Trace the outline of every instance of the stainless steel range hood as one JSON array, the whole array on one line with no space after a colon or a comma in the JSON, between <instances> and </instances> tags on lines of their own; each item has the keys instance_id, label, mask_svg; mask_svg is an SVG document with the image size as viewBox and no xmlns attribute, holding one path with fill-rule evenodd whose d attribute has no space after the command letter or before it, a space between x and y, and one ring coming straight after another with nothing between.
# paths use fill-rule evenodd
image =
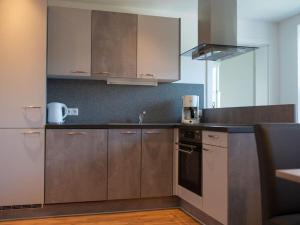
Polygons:
<instances>
[{"instance_id":1,"label":"stainless steel range hood","mask_svg":"<svg viewBox=\"0 0 300 225\"><path fill-rule=\"evenodd\" d=\"M237 0L198 0L198 41L199 45L184 53L182 55L186 56L190 56L194 59L201 60L220 61L240 55L254 50L258 47L252 46L237 46Z\"/></svg>"}]
</instances>

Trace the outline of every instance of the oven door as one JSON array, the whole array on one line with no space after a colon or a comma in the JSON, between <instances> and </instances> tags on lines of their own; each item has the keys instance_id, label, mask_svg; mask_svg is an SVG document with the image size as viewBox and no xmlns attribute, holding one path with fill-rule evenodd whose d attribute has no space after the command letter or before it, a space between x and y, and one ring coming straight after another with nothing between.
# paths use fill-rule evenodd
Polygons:
<instances>
[{"instance_id":1,"label":"oven door","mask_svg":"<svg viewBox=\"0 0 300 225\"><path fill-rule=\"evenodd\" d=\"M198 143L197 144L190 142L185 142L181 141L179 144L179 162L178 181L179 185L183 187L200 196L202 196L202 145Z\"/></svg>"}]
</instances>

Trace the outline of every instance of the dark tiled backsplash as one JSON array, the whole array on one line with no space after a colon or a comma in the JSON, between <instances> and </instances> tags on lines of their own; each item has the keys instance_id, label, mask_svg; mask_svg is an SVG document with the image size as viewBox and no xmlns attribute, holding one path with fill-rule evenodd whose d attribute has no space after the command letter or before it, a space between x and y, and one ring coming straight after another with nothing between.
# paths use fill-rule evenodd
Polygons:
<instances>
[{"instance_id":1,"label":"dark tiled backsplash","mask_svg":"<svg viewBox=\"0 0 300 225\"><path fill-rule=\"evenodd\" d=\"M118 122L122 123L127 122L138 122L138 116L144 109L147 113L144 119L145 123L157 122L158 123L173 123L180 122L181 118L181 96L186 95L200 95L200 107L203 108L204 94L204 88L202 84L187 84L173 83L161 84L157 87L137 86L107 85L105 81L89 80L74 80L48 79L47 84L47 102L60 102L66 104L69 108L79 108L79 116L68 116L65 123L111 123Z\"/></svg>"}]
</instances>

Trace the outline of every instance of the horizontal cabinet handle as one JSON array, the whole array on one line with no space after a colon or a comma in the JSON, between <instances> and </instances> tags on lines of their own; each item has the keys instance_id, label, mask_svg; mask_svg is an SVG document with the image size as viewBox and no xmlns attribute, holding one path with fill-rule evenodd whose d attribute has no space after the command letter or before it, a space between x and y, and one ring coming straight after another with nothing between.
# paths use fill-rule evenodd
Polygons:
<instances>
[{"instance_id":1,"label":"horizontal cabinet handle","mask_svg":"<svg viewBox=\"0 0 300 225\"><path fill-rule=\"evenodd\" d=\"M220 137L216 135L208 135L209 139L210 138L218 139Z\"/></svg>"},{"instance_id":2,"label":"horizontal cabinet handle","mask_svg":"<svg viewBox=\"0 0 300 225\"><path fill-rule=\"evenodd\" d=\"M154 78L156 76L153 74L139 74L138 76L142 78L145 77L150 77Z\"/></svg>"},{"instance_id":3,"label":"horizontal cabinet handle","mask_svg":"<svg viewBox=\"0 0 300 225\"><path fill-rule=\"evenodd\" d=\"M40 135L42 133L39 131L26 131L28 132L23 132L24 135L32 135L36 134Z\"/></svg>"},{"instance_id":4,"label":"horizontal cabinet handle","mask_svg":"<svg viewBox=\"0 0 300 225\"><path fill-rule=\"evenodd\" d=\"M72 136L77 135L85 135L88 133L84 132L69 132L66 134Z\"/></svg>"},{"instance_id":5,"label":"horizontal cabinet handle","mask_svg":"<svg viewBox=\"0 0 300 225\"><path fill-rule=\"evenodd\" d=\"M94 72L91 74L100 75L111 75L111 73L109 72L103 71L105 72Z\"/></svg>"},{"instance_id":6,"label":"horizontal cabinet handle","mask_svg":"<svg viewBox=\"0 0 300 225\"><path fill-rule=\"evenodd\" d=\"M23 106L24 109L40 109L43 107L41 106Z\"/></svg>"},{"instance_id":7,"label":"horizontal cabinet handle","mask_svg":"<svg viewBox=\"0 0 300 225\"><path fill-rule=\"evenodd\" d=\"M143 134L162 134L159 132L154 132L148 131L150 132L146 132Z\"/></svg>"},{"instance_id":8,"label":"horizontal cabinet handle","mask_svg":"<svg viewBox=\"0 0 300 225\"><path fill-rule=\"evenodd\" d=\"M80 74L89 73L86 71L76 70L72 70L71 73L76 73Z\"/></svg>"},{"instance_id":9,"label":"horizontal cabinet handle","mask_svg":"<svg viewBox=\"0 0 300 225\"><path fill-rule=\"evenodd\" d=\"M204 151L211 151L209 149L203 148L201 149Z\"/></svg>"},{"instance_id":10,"label":"horizontal cabinet handle","mask_svg":"<svg viewBox=\"0 0 300 225\"><path fill-rule=\"evenodd\" d=\"M154 77L154 74L145 74L145 76L152 77Z\"/></svg>"},{"instance_id":11,"label":"horizontal cabinet handle","mask_svg":"<svg viewBox=\"0 0 300 225\"><path fill-rule=\"evenodd\" d=\"M188 154L192 154L194 151L192 148L190 151L181 149L178 149L179 151L180 152Z\"/></svg>"},{"instance_id":12,"label":"horizontal cabinet handle","mask_svg":"<svg viewBox=\"0 0 300 225\"><path fill-rule=\"evenodd\" d=\"M119 133L123 134L137 134L137 132L133 131L126 131L122 132Z\"/></svg>"}]
</instances>

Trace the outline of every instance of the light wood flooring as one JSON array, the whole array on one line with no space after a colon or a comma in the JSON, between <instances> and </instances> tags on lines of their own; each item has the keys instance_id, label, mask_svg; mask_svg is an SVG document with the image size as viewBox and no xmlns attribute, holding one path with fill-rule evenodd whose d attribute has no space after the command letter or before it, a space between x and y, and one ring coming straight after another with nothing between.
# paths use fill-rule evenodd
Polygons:
<instances>
[{"instance_id":1,"label":"light wood flooring","mask_svg":"<svg viewBox=\"0 0 300 225\"><path fill-rule=\"evenodd\" d=\"M164 210L150 211L136 212L124 213L108 214L85 216L76 216L68 217L52 218L42 219L24 220L12 221L0 222L0 225L202 225L189 216L185 213L179 209L172 209L170 210Z\"/></svg>"}]
</instances>

